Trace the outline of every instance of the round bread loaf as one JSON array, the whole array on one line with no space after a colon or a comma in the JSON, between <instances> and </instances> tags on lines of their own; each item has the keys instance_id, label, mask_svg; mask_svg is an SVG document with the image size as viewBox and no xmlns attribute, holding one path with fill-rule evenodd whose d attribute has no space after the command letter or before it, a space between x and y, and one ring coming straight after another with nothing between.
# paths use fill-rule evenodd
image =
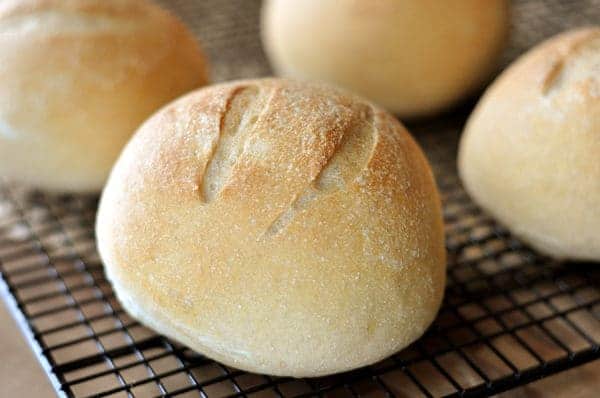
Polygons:
<instances>
[{"instance_id":1,"label":"round bread loaf","mask_svg":"<svg viewBox=\"0 0 600 398\"><path fill-rule=\"evenodd\" d=\"M458 0L450 1L428 0L379 0L375 1L353 0L265 0L262 12L262 36L266 52L275 70L281 75L295 78L325 81L349 88L380 104L401 117L417 117L436 113L454 104L479 87L493 71L507 37L509 16L508 0Z\"/></svg>"},{"instance_id":2,"label":"round bread loaf","mask_svg":"<svg viewBox=\"0 0 600 398\"><path fill-rule=\"evenodd\" d=\"M98 246L108 275L123 306L138 320L210 357L237 368L274 375L313 376L329 374L373 363L399 350L418 338L433 320L442 299L445 279L445 251L440 202L431 170L419 147L395 118L359 98L324 86L283 80L269 79L234 82L199 90L171 104L146 122L130 141L113 170L103 194L97 220Z\"/></svg>"},{"instance_id":3,"label":"round bread loaf","mask_svg":"<svg viewBox=\"0 0 600 398\"><path fill-rule=\"evenodd\" d=\"M522 239L541 252L559 258L600 261L600 28L589 28L561 34L539 45L517 60L488 90L469 119L460 144L459 170L466 189L477 202Z\"/></svg>"},{"instance_id":4,"label":"round bread loaf","mask_svg":"<svg viewBox=\"0 0 600 398\"><path fill-rule=\"evenodd\" d=\"M1 0L0 5L0 145L0 175L39 188L57 191L95 191L101 189L121 149L139 125L152 113L166 103L206 82L205 59L190 32L174 17L151 2L139 0Z\"/></svg>"}]
</instances>

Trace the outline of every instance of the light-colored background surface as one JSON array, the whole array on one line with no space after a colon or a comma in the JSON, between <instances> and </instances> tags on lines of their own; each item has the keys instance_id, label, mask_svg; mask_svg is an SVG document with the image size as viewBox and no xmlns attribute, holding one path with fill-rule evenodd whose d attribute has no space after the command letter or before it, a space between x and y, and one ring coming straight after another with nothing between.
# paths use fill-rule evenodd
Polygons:
<instances>
[{"instance_id":1,"label":"light-colored background surface","mask_svg":"<svg viewBox=\"0 0 600 398\"><path fill-rule=\"evenodd\" d=\"M0 306L0 397L51 397L56 395L49 379L28 344L16 321L12 317L7 308L7 298L0 292L1 301Z\"/></svg>"}]
</instances>

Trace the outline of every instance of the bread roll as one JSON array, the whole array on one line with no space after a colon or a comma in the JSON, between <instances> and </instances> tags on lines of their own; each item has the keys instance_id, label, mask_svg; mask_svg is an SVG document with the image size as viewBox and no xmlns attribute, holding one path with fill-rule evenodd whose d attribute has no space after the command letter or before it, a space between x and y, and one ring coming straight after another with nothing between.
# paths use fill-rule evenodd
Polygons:
<instances>
[{"instance_id":1,"label":"bread roll","mask_svg":"<svg viewBox=\"0 0 600 398\"><path fill-rule=\"evenodd\" d=\"M535 47L515 62L487 91L470 118L460 144L459 170L466 189L477 202L516 234L542 253L559 258L600 261L600 28L595 27L563 33Z\"/></svg>"},{"instance_id":2,"label":"bread roll","mask_svg":"<svg viewBox=\"0 0 600 398\"><path fill-rule=\"evenodd\" d=\"M478 88L492 73L507 37L509 16L507 0L458 0L450 1L428 0L378 0L374 1L354 0L265 0L262 12L262 36L265 49L276 72L284 76L325 81L349 88L375 101L401 117L416 117L429 115L444 110Z\"/></svg>"},{"instance_id":3,"label":"bread roll","mask_svg":"<svg viewBox=\"0 0 600 398\"><path fill-rule=\"evenodd\" d=\"M0 176L19 181L31 186L56 191L95 191L101 188L122 147L140 124L163 104L207 82L204 57L190 32L174 17L151 2L138 0L1 0L0 5L0 151Z\"/></svg>"},{"instance_id":4,"label":"bread roll","mask_svg":"<svg viewBox=\"0 0 600 398\"><path fill-rule=\"evenodd\" d=\"M234 82L203 89L174 102L145 123L129 143L114 168L102 197L97 220L98 245L107 273L124 308L143 323L208 356L233 367L272 375L315 376L330 374L373 363L405 347L421 335L434 318L442 298L445 279L445 252L440 203L431 170L419 147L396 119L361 99L324 86L270 79Z\"/></svg>"}]
</instances>

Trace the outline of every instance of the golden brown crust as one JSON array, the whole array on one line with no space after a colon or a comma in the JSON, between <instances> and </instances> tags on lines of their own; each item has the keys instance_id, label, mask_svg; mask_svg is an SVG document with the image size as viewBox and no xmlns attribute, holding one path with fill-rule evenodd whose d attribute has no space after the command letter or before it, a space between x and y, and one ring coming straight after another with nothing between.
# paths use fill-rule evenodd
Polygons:
<instances>
[{"instance_id":1,"label":"golden brown crust","mask_svg":"<svg viewBox=\"0 0 600 398\"><path fill-rule=\"evenodd\" d=\"M600 151L600 84L600 27L590 27L562 33L535 47L511 65L487 91L470 118L461 142L459 156L459 170L466 188L478 203L539 251L556 257L583 260L600 260L600 240L597 229L600 224L600 165L597 158Z\"/></svg>"},{"instance_id":2,"label":"golden brown crust","mask_svg":"<svg viewBox=\"0 0 600 398\"><path fill-rule=\"evenodd\" d=\"M4 60L0 66L0 174L40 188L64 191L82 191L99 190L120 150L135 129L154 111L180 95L205 83L207 78L205 58L192 34L172 15L150 2L141 0L45 1L38 0L12 1L3 2L0 11L0 52Z\"/></svg>"},{"instance_id":3,"label":"golden brown crust","mask_svg":"<svg viewBox=\"0 0 600 398\"><path fill-rule=\"evenodd\" d=\"M274 79L233 82L197 91L162 110L140 129L123 153L113 171L102 199L97 222L98 245L108 273L124 306L145 323L203 353L232 366L264 373L300 376L314 376L342 371L377 361L402 348L418 337L432 320L441 302L445 277L445 253L439 196L427 161L408 133L392 116L354 96L324 86Z\"/></svg>"},{"instance_id":4,"label":"golden brown crust","mask_svg":"<svg viewBox=\"0 0 600 398\"><path fill-rule=\"evenodd\" d=\"M590 62L597 62L592 58L585 56L586 51L598 52L600 44L600 29L591 27L576 30L562 36L561 40L555 40L549 43L544 47L546 50L545 55L549 64L548 71L542 83L542 92L547 95L552 90L563 84L566 79L575 79L584 83L583 89L589 94L600 87L600 79L597 78L599 72L597 66L586 64ZM568 71L569 67L578 63L586 63L583 69L573 73ZM595 84L595 88L591 86Z\"/></svg>"}]
</instances>

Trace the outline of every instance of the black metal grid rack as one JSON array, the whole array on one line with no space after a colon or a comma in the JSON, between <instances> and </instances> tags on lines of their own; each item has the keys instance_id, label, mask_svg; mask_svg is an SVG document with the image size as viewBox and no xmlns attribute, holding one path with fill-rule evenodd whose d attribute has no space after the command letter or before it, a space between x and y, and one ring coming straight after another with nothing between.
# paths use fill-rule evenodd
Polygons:
<instances>
[{"instance_id":1,"label":"black metal grid rack","mask_svg":"<svg viewBox=\"0 0 600 398\"><path fill-rule=\"evenodd\" d=\"M424 337L402 352L378 364L344 374L324 378L301 380L255 375L225 367L155 334L134 321L121 309L105 277L94 244L93 227L97 197L68 196L59 197L27 192L16 185L0 184L0 271L13 308L31 334L33 343L39 350L39 357L61 393L67 396L139 397L144 396L218 397L349 396L485 396L512 388L600 357L600 271L598 265L562 263L537 255L480 211L470 200L459 184L455 168L456 143L469 106L453 115L411 127L432 162L443 197L449 259L448 280L445 301L436 321ZM256 41L257 2L233 2L172 0L163 2L182 14L202 38L213 61L216 80L269 73ZM513 45L507 60L542 37L571 26L600 22L600 1L553 1L527 0L516 3ZM237 75L232 67L232 42L255 55ZM207 20L214 25L228 22L235 33L211 28Z\"/></svg>"}]
</instances>

